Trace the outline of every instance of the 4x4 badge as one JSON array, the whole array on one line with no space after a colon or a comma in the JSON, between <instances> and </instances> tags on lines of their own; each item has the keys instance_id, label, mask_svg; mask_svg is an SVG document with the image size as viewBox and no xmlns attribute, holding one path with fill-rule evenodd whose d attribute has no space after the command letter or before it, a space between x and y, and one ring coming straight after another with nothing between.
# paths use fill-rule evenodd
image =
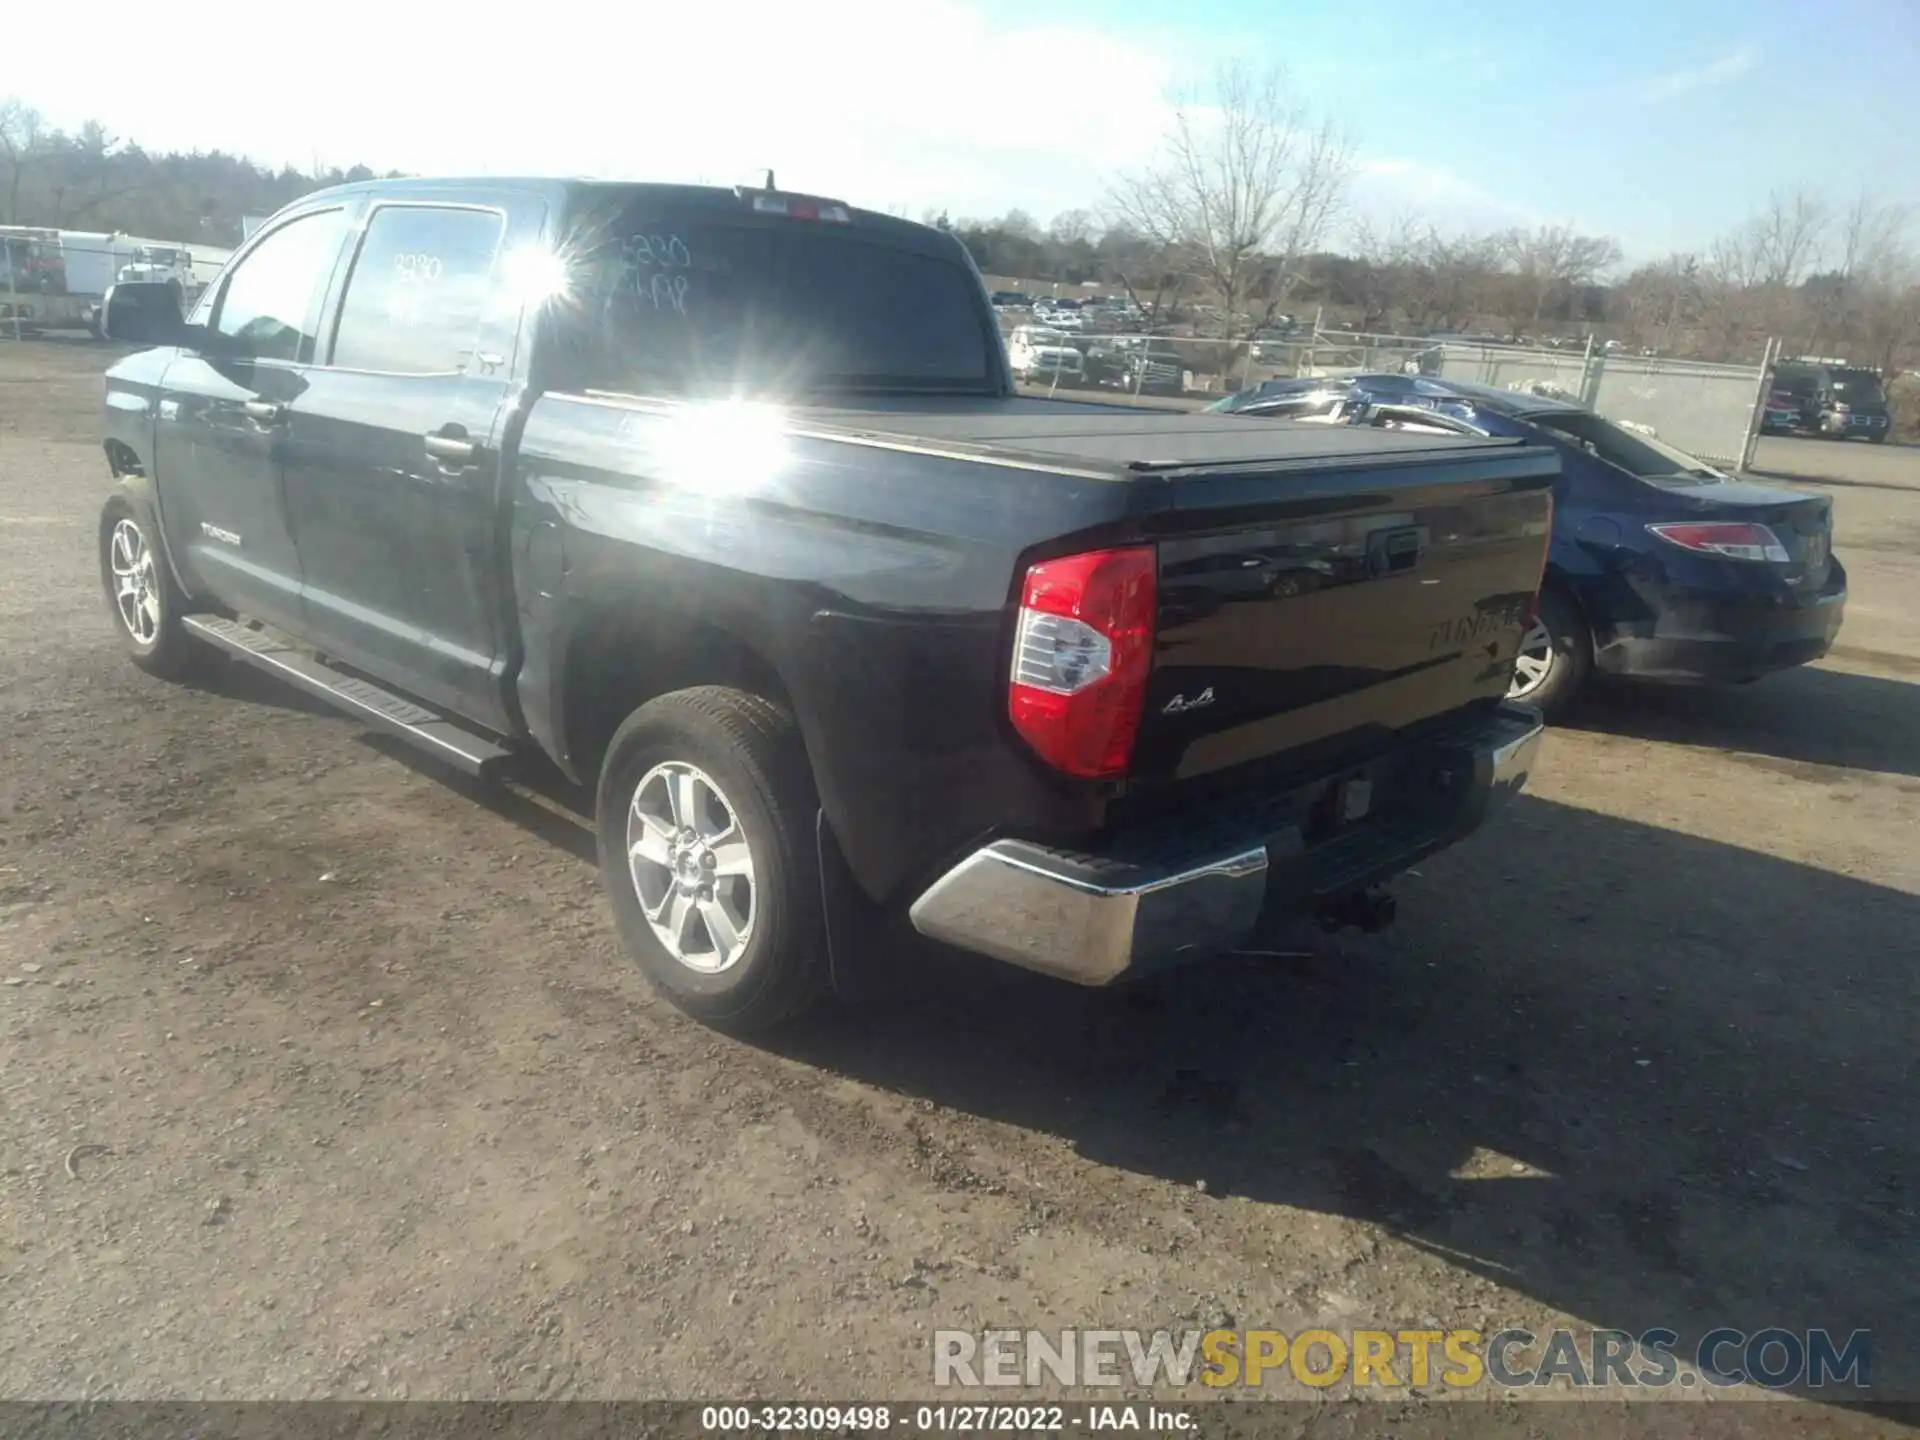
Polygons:
<instances>
[{"instance_id":1,"label":"4x4 badge","mask_svg":"<svg viewBox=\"0 0 1920 1440\"><path fill-rule=\"evenodd\" d=\"M1161 713L1171 715L1184 713L1212 705L1216 699L1213 687L1209 686L1190 701L1182 694L1178 694L1166 703Z\"/></svg>"}]
</instances>

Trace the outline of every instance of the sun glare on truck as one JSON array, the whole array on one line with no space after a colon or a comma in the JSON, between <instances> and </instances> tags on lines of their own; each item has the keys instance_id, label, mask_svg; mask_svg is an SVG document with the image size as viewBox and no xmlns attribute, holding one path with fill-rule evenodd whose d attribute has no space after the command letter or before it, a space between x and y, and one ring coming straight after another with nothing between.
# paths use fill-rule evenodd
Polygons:
<instances>
[{"instance_id":1,"label":"sun glare on truck","mask_svg":"<svg viewBox=\"0 0 1920 1440\"><path fill-rule=\"evenodd\" d=\"M765 493L779 477L788 458L785 412L780 407L769 403L730 398L690 402L674 411L652 438L654 471L663 482L718 497Z\"/></svg>"},{"instance_id":2,"label":"sun glare on truck","mask_svg":"<svg viewBox=\"0 0 1920 1440\"><path fill-rule=\"evenodd\" d=\"M502 276L507 294L523 305L540 306L569 297L572 289L570 263L564 255L544 246L527 246L508 252L502 259Z\"/></svg>"}]
</instances>

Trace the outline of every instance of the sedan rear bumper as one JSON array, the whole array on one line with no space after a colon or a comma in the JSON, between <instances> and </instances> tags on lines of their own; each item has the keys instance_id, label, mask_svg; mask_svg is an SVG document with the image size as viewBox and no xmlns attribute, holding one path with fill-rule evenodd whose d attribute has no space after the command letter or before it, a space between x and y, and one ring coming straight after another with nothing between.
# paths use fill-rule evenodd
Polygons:
<instances>
[{"instance_id":1,"label":"sedan rear bumper","mask_svg":"<svg viewBox=\"0 0 1920 1440\"><path fill-rule=\"evenodd\" d=\"M1617 627L1607 638L1596 637L1595 668L1602 673L1623 678L1679 683L1740 683L1816 661L1828 653L1843 623L1847 592L1837 563L1826 591L1810 603L1791 608L1750 603L1675 604L1649 625Z\"/></svg>"},{"instance_id":2,"label":"sedan rear bumper","mask_svg":"<svg viewBox=\"0 0 1920 1440\"><path fill-rule=\"evenodd\" d=\"M1310 812L1323 798L1345 798L1338 775L1286 795L1251 797L1234 813L1159 822L1156 833L1130 835L1103 854L1074 853L1017 840L998 840L970 854L927 889L910 907L913 926L929 938L1078 983L1103 986L1138 973L1244 946L1274 923L1303 914L1385 880L1475 830L1491 810L1524 787L1544 728L1537 710L1507 703L1465 728L1417 745L1393 777L1400 804L1310 843Z\"/></svg>"}]
</instances>

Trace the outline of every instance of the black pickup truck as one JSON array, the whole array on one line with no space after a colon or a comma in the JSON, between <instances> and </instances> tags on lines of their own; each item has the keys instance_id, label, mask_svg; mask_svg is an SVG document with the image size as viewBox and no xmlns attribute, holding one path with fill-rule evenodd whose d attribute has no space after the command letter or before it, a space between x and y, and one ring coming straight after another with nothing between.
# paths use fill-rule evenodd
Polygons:
<instances>
[{"instance_id":1,"label":"black pickup truck","mask_svg":"<svg viewBox=\"0 0 1920 1440\"><path fill-rule=\"evenodd\" d=\"M743 1031L779 1021L822 991L863 989L924 937L1090 985L1241 946L1283 917L1382 922L1381 881L1468 832L1525 777L1541 728L1535 712L1502 701L1543 568L1556 459L1527 445L1022 398L1015 393L983 281L960 243L938 230L775 189L418 179L334 188L287 207L250 238L187 318L138 285L118 287L106 306L109 334L151 346L108 371L105 452L116 479L99 527L101 579L122 640L144 669L177 678L218 653L256 665L482 777L539 753L595 793L603 875L623 939L653 981L690 1014Z\"/></svg>"}]
</instances>

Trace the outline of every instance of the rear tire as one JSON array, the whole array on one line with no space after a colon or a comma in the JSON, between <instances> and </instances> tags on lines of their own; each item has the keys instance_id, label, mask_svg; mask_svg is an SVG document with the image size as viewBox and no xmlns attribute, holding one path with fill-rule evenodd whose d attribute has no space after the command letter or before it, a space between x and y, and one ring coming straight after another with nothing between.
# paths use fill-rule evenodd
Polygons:
<instances>
[{"instance_id":1,"label":"rear tire","mask_svg":"<svg viewBox=\"0 0 1920 1440\"><path fill-rule=\"evenodd\" d=\"M99 555L104 595L121 643L136 666L163 679L182 680L207 669L218 653L187 634L182 625L187 603L159 546L159 529L147 504L135 495L123 493L112 495L103 507L99 527Z\"/></svg>"},{"instance_id":2,"label":"rear tire","mask_svg":"<svg viewBox=\"0 0 1920 1440\"><path fill-rule=\"evenodd\" d=\"M658 697L630 715L613 737L601 769L595 812L602 874L622 939L653 985L679 1009L710 1026L738 1034L762 1032L794 1018L824 990L826 944L815 831L818 802L796 723L786 710L755 694L709 685Z\"/></svg>"},{"instance_id":3,"label":"rear tire","mask_svg":"<svg viewBox=\"0 0 1920 1440\"><path fill-rule=\"evenodd\" d=\"M1523 640L1508 698L1536 706L1551 719L1564 711L1589 680L1593 663L1591 633L1576 604L1558 586L1549 584L1541 590L1537 620Z\"/></svg>"}]
</instances>

